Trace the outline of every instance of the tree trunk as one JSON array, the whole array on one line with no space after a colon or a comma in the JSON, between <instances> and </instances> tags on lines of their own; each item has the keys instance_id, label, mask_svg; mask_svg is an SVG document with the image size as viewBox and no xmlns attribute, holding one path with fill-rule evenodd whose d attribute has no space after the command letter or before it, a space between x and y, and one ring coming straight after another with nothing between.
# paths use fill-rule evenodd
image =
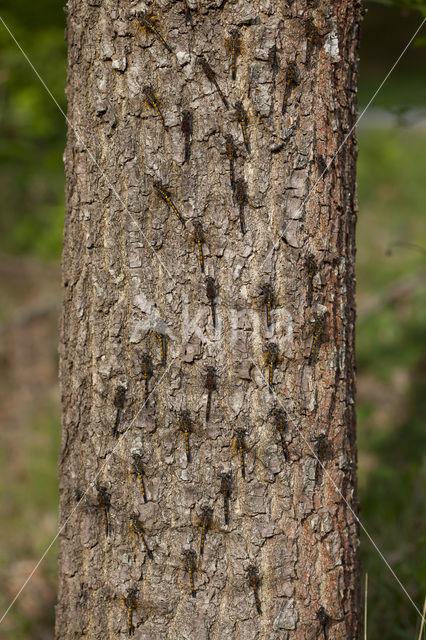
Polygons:
<instances>
[{"instance_id":1,"label":"tree trunk","mask_svg":"<svg viewBox=\"0 0 426 640\"><path fill-rule=\"evenodd\" d=\"M128 609L121 601L135 589L134 636L146 640L360 638L360 616L354 400L354 255L356 142L353 135L340 147L355 122L357 53L360 14L353 0L275 2L271 0L188 0L190 21L183 2L163 0L155 29L138 27L135 9L117 1L68 1L69 80L68 89L70 128L66 153L67 205L63 262L64 298L61 353L63 441L60 463L61 512L60 571L57 638L124 638L128 632ZM236 27L244 46L237 60L235 81L231 75L232 43L225 44ZM96 482L110 495L110 531L107 537ZM233 195L225 137L232 133L237 152ZM229 522L226 526L220 474L230 472ZM239 100L248 114L248 153L234 106ZM193 114L190 156L185 163L184 109ZM216 368L216 389L212 384L210 420L206 423L207 367ZM247 184L244 235L239 225L239 179ZM213 509L202 556L200 551L202 507ZM139 452L143 456L145 501L131 461ZM194 222L202 222L205 274L201 272ZM150 558L140 537L128 528L133 512L143 525ZM184 551L196 552L193 599ZM210 64L230 109L226 107L198 55ZM186 454L183 411L188 411L193 430L188 436L190 462ZM124 394L115 394L120 385L126 389L116 437L113 426ZM213 277L214 328L206 277ZM273 286L270 326L267 321L267 288ZM169 187L162 199L153 185L158 179ZM162 365L159 335L166 338L166 362ZM310 60L305 62L307 39L312 33ZM268 361L272 366L272 388L268 389ZM167 201L169 193L185 224ZM156 98L143 93L150 84ZM145 405L145 376L150 394Z\"/></svg>"}]
</instances>

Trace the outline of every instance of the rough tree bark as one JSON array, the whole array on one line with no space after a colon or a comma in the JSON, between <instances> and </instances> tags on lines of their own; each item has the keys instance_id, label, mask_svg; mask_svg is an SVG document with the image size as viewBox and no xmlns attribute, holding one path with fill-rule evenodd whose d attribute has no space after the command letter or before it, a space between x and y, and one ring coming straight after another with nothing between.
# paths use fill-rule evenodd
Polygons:
<instances>
[{"instance_id":1,"label":"rough tree bark","mask_svg":"<svg viewBox=\"0 0 426 640\"><path fill-rule=\"evenodd\" d=\"M56 637L101 639L127 636L127 613L121 599L135 586L138 603L134 616L136 638L211 640L359 638L359 577L357 512L354 400L354 255L356 142L352 134L339 150L356 117L357 54L360 12L353 0L276 2L272 0L188 0L192 23L187 23L183 1L159 0L152 8L160 19L158 27L173 51L169 52L154 34L138 29L134 14L146 6L114 0L70 0L68 4L69 77L68 89L70 128L66 153L67 205L63 262L64 298L61 353L63 441L60 463L61 512L60 579ZM231 132L237 145L236 176L247 182L246 235L240 231L237 203L231 191L225 136ZM203 222L205 269L218 285L215 329L192 233L194 220ZM105 537L101 510L96 509L96 479L111 495L111 535ZM231 58L224 43L236 26L244 43L235 81L231 77ZM190 438L192 461L187 462L177 414L188 409L195 426ZM191 598L182 552L190 547L197 553L196 598ZM242 477L232 441L237 426L246 428L246 478ZM274 374L273 393L268 392L264 348L270 341L278 346L279 358ZM270 411L282 407L288 413L287 461ZM207 393L203 376L207 366L214 366L218 374L209 423L205 419ZM245 149L233 106L240 99L248 114L251 155ZM168 184L174 202L186 220L185 228L152 186L156 179ZM201 530L197 520L204 505L213 508L213 524L207 534L204 555L199 556ZM232 472L229 526L225 526L219 474ZM127 389L118 438L113 438L115 390L121 384ZM201 53L211 65L231 109L227 110L196 58ZM183 110L194 112L190 161L184 163ZM138 537L128 530L131 512L139 514L153 558L149 560ZM144 406L141 354L150 353L153 365L148 406ZM135 451L144 454L146 504L131 466ZM272 324L268 328L259 288L266 283L273 283ZM258 615L247 575L248 564L257 566L262 614ZM316 318L326 318L318 356L308 364ZM168 130L146 101L142 89L149 83L155 90ZM288 63L295 62L297 71L284 115L282 109ZM316 30L310 64L305 64L307 22L311 18ZM312 305L308 300L308 255L316 261ZM162 367L156 332L167 336L167 363ZM322 469L315 457L320 433L326 436ZM334 164L321 174L336 153Z\"/></svg>"}]
</instances>

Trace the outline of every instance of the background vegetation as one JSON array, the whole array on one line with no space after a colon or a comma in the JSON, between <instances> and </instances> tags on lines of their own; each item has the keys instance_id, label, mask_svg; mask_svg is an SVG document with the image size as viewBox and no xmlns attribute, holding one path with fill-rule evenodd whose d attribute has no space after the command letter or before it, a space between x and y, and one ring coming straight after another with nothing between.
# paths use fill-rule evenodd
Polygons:
<instances>
[{"instance_id":1,"label":"background vegetation","mask_svg":"<svg viewBox=\"0 0 426 640\"><path fill-rule=\"evenodd\" d=\"M424 220L424 151L426 144L425 32L424 28L360 123L358 259L358 327L357 331L359 448L361 519L420 609L426 593L426 568L424 564L426 460L425 452L426 376L426 228ZM56 347L58 310L60 305L59 268L64 211L62 154L65 143L65 120L0 22L0 276L0 406L4 427L0 433L0 483L4 490L0 507L0 611L5 609L56 532L57 494L56 468L60 437ZM59 0L41 0L33 5L26 0L4 0L1 15L62 107L66 108L64 92L66 67L64 32L65 17ZM363 28L359 94L361 108L366 104L426 14L426 2L419 0L371 3ZM362 538L363 572L369 574L368 638L413 640L419 633L419 617L364 534ZM54 546L0 628L0 638L47 640L53 637L56 559Z\"/></svg>"}]
</instances>

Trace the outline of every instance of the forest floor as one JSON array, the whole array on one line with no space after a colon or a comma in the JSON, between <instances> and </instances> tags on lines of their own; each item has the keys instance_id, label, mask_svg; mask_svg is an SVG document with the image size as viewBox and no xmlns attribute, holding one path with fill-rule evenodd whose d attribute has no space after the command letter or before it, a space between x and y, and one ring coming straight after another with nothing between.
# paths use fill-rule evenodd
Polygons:
<instances>
[{"instance_id":1,"label":"forest floor","mask_svg":"<svg viewBox=\"0 0 426 640\"><path fill-rule=\"evenodd\" d=\"M0 255L0 409L3 427L0 433L0 483L3 489L0 505L0 582L1 586L0 606L3 611L9 604L57 531L57 461L60 439L59 410L59 393L57 375L58 318L60 309L60 286L58 264L44 264L37 259ZM17 603L0 628L0 638L47 640L53 638L53 608L56 598L56 547L47 557L22 594Z\"/></svg>"}]
</instances>

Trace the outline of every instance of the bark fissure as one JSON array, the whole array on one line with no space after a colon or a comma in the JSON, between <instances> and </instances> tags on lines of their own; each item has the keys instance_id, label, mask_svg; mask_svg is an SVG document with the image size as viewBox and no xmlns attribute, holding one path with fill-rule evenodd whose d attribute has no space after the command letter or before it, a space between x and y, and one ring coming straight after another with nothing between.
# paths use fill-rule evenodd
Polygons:
<instances>
[{"instance_id":1,"label":"bark fissure","mask_svg":"<svg viewBox=\"0 0 426 640\"><path fill-rule=\"evenodd\" d=\"M93 487L61 534L57 638L100 638L128 635L128 611L121 601L135 586L138 602L133 617L136 638L147 639L320 639L323 619L329 639L359 638L359 585L357 512L354 407L354 251L356 143L352 135L339 150L354 123L359 8L349 1L277 3L267 0L188 2L192 23L187 21L184 3L165 0L146 4L159 16L158 30L173 50L171 54L151 30L136 28L136 6L71 0L68 6L69 76L69 114L84 145L70 129L66 153L67 205L63 262L64 298L61 353L63 412L63 446L60 459L61 521L65 521L81 494L97 475L111 496L111 535L106 538ZM192 598L182 550L200 550L199 518L204 505L214 512L194 574L196 597ZM232 134L236 150L234 174L247 185L244 235L240 227L239 204L231 187L226 140ZM237 27L243 44L234 81L226 41ZM285 435L288 461L271 414L273 408L285 408L289 422ZM323 433L333 449L318 475L314 442ZM220 475L232 473L228 526L224 522ZM273 393L269 393L265 348L274 342L279 350L273 374ZM207 423L205 372L210 365L218 372ZM194 115L190 156L186 158L182 114L187 109ZM178 414L187 409L192 421L189 463ZM126 389L117 438L112 434L115 418L114 394L120 385ZM308 359L317 318L326 318L319 349L309 366ZM128 525L133 512L141 520L152 560ZM298 76L281 114L288 63L295 62ZM312 305L307 304L307 255L316 259ZM306 19L312 18L318 33L306 66ZM236 427L246 428L243 478L239 452L233 445ZM152 359L148 405L144 406L143 354ZM230 110L198 62L200 54L210 63ZM131 461L134 453L143 455L145 500ZM168 201L156 194L155 181L162 181L185 222L184 227ZM248 148L234 107L240 101L247 116ZM195 223L202 222L204 274L194 236ZM275 293L268 323L262 288L269 284ZM207 277L214 277L216 328L206 288ZM167 128L143 93L151 85ZM167 362L162 362L157 333L167 337ZM261 582L254 591L246 571L255 566Z\"/></svg>"}]
</instances>

